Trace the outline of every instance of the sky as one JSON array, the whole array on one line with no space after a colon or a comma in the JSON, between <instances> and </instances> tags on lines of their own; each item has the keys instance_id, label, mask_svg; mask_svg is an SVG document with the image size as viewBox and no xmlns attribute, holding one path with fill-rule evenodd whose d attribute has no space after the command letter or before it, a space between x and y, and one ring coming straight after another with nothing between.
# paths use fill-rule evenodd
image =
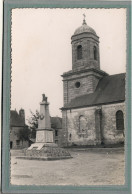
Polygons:
<instances>
[{"instance_id":1,"label":"sky","mask_svg":"<svg viewBox=\"0 0 132 194\"><path fill-rule=\"evenodd\" d=\"M83 15L85 12L87 25L93 28L100 38L100 66L101 70L105 71L111 75L126 72L126 9L123 8L119 9L60 9L51 9L43 8L35 9L29 8L31 9L12 9L12 38L11 42L12 48L12 66L11 99L11 110L15 109L18 111L22 108L25 110L26 120L31 116L30 111L40 110L40 103L42 99L42 94L45 93L48 98L50 113L51 116L62 116L60 108L63 106L63 84L61 75L66 72L72 69L72 60L71 37L76 29L82 25L83 19Z\"/></svg>"}]
</instances>

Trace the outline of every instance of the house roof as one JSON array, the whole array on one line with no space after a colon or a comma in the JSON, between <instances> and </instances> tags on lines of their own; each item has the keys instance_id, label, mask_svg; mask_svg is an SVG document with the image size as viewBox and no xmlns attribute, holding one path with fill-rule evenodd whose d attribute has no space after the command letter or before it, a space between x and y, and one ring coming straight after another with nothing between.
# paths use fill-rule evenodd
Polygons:
<instances>
[{"instance_id":1,"label":"house roof","mask_svg":"<svg viewBox=\"0 0 132 194\"><path fill-rule=\"evenodd\" d=\"M18 126L25 126L25 122L24 122L23 118L21 118L19 114L18 114L16 110L11 110L10 113L10 125L13 126L17 127Z\"/></svg>"},{"instance_id":2,"label":"house roof","mask_svg":"<svg viewBox=\"0 0 132 194\"><path fill-rule=\"evenodd\" d=\"M117 74L113 75L105 76L101 79L100 80L94 93L87 94L85 95L79 96L73 99L61 109L79 108L78 107L92 106L102 104L106 104L118 102L125 101L125 73L121 73L123 74Z\"/></svg>"},{"instance_id":3,"label":"house roof","mask_svg":"<svg viewBox=\"0 0 132 194\"><path fill-rule=\"evenodd\" d=\"M62 118L58 117L51 117L51 127L57 129L61 129L62 127Z\"/></svg>"}]
</instances>

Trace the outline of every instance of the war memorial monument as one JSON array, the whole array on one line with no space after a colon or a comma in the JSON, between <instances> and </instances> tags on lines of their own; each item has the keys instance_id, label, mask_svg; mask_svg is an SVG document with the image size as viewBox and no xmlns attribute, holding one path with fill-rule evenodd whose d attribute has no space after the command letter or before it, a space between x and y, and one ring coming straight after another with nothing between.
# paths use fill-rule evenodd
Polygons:
<instances>
[{"instance_id":1,"label":"war memorial monument","mask_svg":"<svg viewBox=\"0 0 132 194\"><path fill-rule=\"evenodd\" d=\"M36 142L32 144L29 148L25 150L24 156L18 157L16 158L23 159L28 159L47 160L66 159L71 158L71 157L70 153L66 150L62 148L58 147L58 145L53 142L53 130L51 127L50 117L49 112L49 103L47 102L47 98L44 93L42 96L42 102L40 102L40 114L38 122L38 128L36 132Z\"/></svg>"}]
</instances>

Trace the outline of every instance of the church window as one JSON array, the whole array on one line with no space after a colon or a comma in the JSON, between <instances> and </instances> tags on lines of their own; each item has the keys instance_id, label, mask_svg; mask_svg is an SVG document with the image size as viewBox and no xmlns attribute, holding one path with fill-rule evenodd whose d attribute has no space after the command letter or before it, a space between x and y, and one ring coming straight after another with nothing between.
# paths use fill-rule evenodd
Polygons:
<instances>
[{"instance_id":1,"label":"church window","mask_svg":"<svg viewBox=\"0 0 132 194\"><path fill-rule=\"evenodd\" d=\"M120 110L116 112L116 129L119 130L124 130L124 119L123 112Z\"/></svg>"},{"instance_id":2,"label":"church window","mask_svg":"<svg viewBox=\"0 0 132 194\"><path fill-rule=\"evenodd\" d=\"M93 49L94 56L94 60L97 60L97 49L95 45Z\"/></svg>"},{"instance_id":3,"label":"church window","mask_svg":"<svg viewBox=\"0 0 132 194\"><path fill-rule=\"evenodd\" d=\"M77 57L78 61L80 59L82 59L82 46L80 44L77 48Z\"/></svg>"},{"instance_id":4,"label":"church window","mask_svg":"<svg viewBox=\"0 0 132 194\"><path fill-rule=\"evenodd\" d=\"M79 118L79 132L81 133L85 133L86 131L86 120L84 116L82 114Z\"/></svg>"},{"instance_id":5,"label":"church window","mask_svg":"<svg viewBox=\"0 0 132 194\"><path fill-rule=\"evenodd\" d=\"M76 88L79 88L80 86L80 82L76 82L75 85Z\"/></svg>"}]
</instances>

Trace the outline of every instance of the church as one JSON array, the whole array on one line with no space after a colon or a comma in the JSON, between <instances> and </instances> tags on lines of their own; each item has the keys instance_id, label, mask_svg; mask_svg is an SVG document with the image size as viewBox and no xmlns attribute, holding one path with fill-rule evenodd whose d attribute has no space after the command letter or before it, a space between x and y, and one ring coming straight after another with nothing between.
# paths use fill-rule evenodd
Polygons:
<instances>
[{"instance_id":1,"label":"church","mask_svg":"<svg viewBox=\"0 0 132 194\"><path fill-rule=\"evenodd\" d=\"M118 74L114 75L110 75L102 70L100 68L99 38L94 29L93 29L87 25L85 18L84 18L82 26L76 29L71 39L72 49L72 70L71 70L62 74L63 82L63 89L64 103L62 109L62 129L60 132L59 144L64 147L73 146L80 146L108 144L113 144L124 143L125 136L124 138L125 123L124 119L125 115L125 73Z\"/></svg>"}]
</instances>

